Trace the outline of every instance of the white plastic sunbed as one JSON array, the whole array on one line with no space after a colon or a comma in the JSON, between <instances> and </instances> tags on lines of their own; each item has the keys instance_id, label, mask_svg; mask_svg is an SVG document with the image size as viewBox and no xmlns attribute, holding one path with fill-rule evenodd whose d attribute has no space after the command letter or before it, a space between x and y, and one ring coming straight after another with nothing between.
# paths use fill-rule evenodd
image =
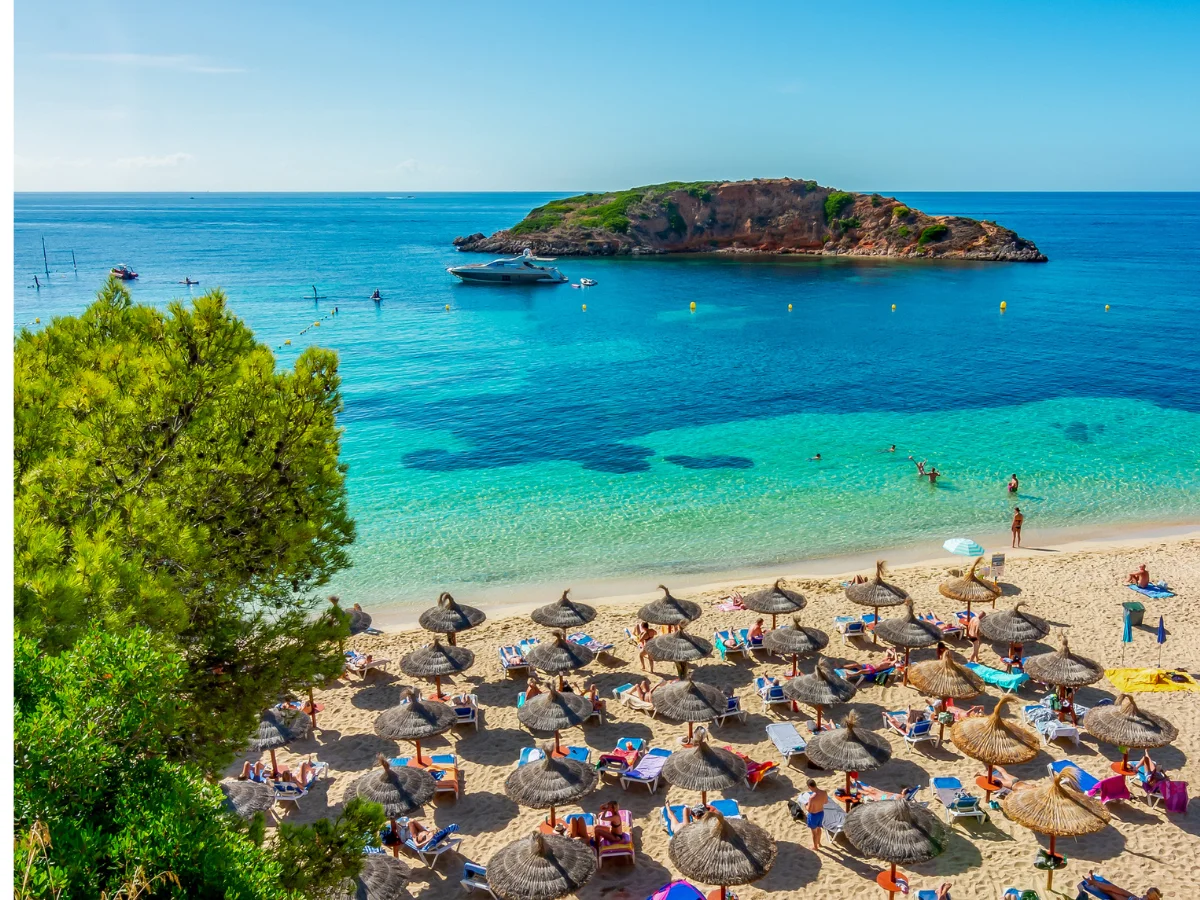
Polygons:
<instances>
[{"instance_id":1,"label":"white plastic sunbed","mask_svg":"<svg viewBox=\"0 0 1200 900\"><path fill-rule=\"evenodd\" d=\"M655 793L667 758L671 755L671 751L661 748L651 748L635 767L620 774L619 779L623 789L628 789L630 784L641 784L647 786L651 793Z\"/></svg>"},{"instance_id":2,"label":"white plastic sunbed","mask_svg":"<svg viewBox=\"0 0 1200 900\"><path fill-rule=\"evenodd\" d=\"M806 751L807 743L792 722L779 722L766 726L766 733L786 762L790 762L793 757L803 756Z\"/></svg>"}]
</instances>

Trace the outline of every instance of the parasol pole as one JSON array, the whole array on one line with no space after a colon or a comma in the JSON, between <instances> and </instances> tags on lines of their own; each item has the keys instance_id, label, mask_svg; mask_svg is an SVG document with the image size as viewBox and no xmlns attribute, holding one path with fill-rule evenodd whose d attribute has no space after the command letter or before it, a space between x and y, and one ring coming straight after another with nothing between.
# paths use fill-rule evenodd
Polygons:
<instances>
[{"instance_id":1,"label":"parasol pole","mask_svg":"<svg viewBox=\"0 0 1200 900\"><path fill-rule=\"evenodd\" d=\"M689 744L693 741L693 723L689 721L688 724L689 727L688 732L688 740Z\"/></svg>"},{"instance_id":2,"label":"parasol pole","mask_svg":"<svg viewBox=\"0 0 1200 900\"><path fill-rule=\"evenodd\" d=\"M555 747L554 754L558 756L563 755L561 750L560 741L560 732L557 730L555 730Z\"/></svg>"},{"instance_id":3,"label":"parasol pole","mask_svg":"<svg viewBox=\"0 0 1200 900\"><path fill-rule=\"evenodd\" d=\"M874 606L874 619L872 629L873 643L878 644L876 629L879 623L879 606Z\"/></svg>"},{"instance_id":4,"label":"parasol pole","mask_svg":"<svg viewBox=\"0 0 1200 900\"><path fill-rule=\"evenodd\" d=\"M555 806L551 804L550 809L548 823L552 830L556 824L555 815Z\"/></svg>"},{"instance_id":5,"label":"parasol pole","mask_svg":"<svg viewBox=\"0 0 1200 900\"><path fill-rule=\"evenodd\" d=\"M772 623L771 627L773 631L776 627L777 614L772 613Z\"/></svg>"},{"instance_id":6,"label":"parasol pole","mask_svg":"<svg viewBox=\"0 0 1200 900\"><path fill-rule=\"evenodd\" d=\"M440 700L442 699L442 690L441 686L440 675L435 675L435 699Z\"/></svg>"},{"instance_id":7,"label":"parasol pole","mask_svg":"<svg viewBox=\"0 0 1200 900\"><path fill-rule=\"evenodd\" d=\"M421 756L421 750L420 739L415 739L416 757L416 765L419 767L423 765L423 762Z\"/></svg>"},{"instance_id":8,"label":"parasol pole","mask_svg":"<svg viewBox=\"0 0 1200 900\"><path fill-rule=\"evenodd\" d=\"M822 707L819 703L816 706L817 711L816 726L816 732L819 733L821 729L821 725Z\"/></svg>"},{"instance_id":9,"label":"parasol pole","mask_svg":"<svg viewBox=\"0 0 1200 900\"><path fill-rule=\"evenodd\" d=\"M793 668L792 675L791 677L795 678L798 674L798 654L792 654L793 664ZM1160 659L1161 657L1161 648L1160 650Z\"/></svg>"},{"instance_id":10,"label":"parasol pole","mask_svg":"<svg viewBox=\"0 0 1200 900\"><path fill-rule=\"evenodd\" d=\"M708 807L707 800L707 792L702 790L701 792L702 806L706 808Z\"/></svg>"},{"instance_id":11,"label":"parasol pole","mask_svg":"<svg viewBox=\"0 0 1200 900\"><path fill-rule=\"evenodd\" d=\"M906 647L905 656L905 671L903 681L904 686L908 686L908 675L911 649Z\"/></svg>"},{"instance_id":12,"label":"parasol pole","mask_svg":"<svg viewBox=\"0 0 1200 900\"><path fill-rule=\"evenodd\" d=\"M1051 834L1049 844L1049 867L1047 873L1047 891L1050 891L1052 884L1053 876L1055 868L1055 845L1056 835Z\"/></svg>"},{"instance_id":13,"label":"parasol pole","mask_svg":"<svg viewBox=\"0 0 1200 900\"><path fill-rule=\"evenodd\" d=\"M848 771L846 773L846 801L845 799L847 813L849 812L852 804L851 785L851 777Z\"/></svg>"},{"instance_id":14,"label":"parasol pole","mask_svg":"<svg viewBox=\"0 0 1200 900\"><path fill-rule=\"evenodd\" d=\"M448 635L448 643L452 646L456 645L455 633L451 631Z\"/></svg>"},{"instance_id":15,"label":"parasol pole","mask_svg":"<svg viewBox=\"0 0 1200 900\"><path fill-rule=\"evenodd\" d=\"M317 711L313 692L313 688L310 683L308 687L308 694L311 718L312 724L314 729L318 729L317 720Z\"/></svg>"},{"instance_id":16,"label":"parasol pole","mask_svg":"<svg viewBox=\"0 0 1200 900\"><path fill-rule=\"evenodd\" d=\"M278 778L278 769L276 759L276 753L274 748L271 748L269 752L272 764L272 778Z\"/></svg>"}]
</instances>

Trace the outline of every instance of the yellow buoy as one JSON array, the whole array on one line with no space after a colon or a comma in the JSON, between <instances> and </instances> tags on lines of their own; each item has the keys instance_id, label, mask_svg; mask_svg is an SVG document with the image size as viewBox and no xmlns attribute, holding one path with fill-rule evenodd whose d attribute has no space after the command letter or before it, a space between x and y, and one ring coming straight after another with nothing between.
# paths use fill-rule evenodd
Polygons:
<instances>
[{"instance_id":1,"label":"yellow buoy","mask_svg":"<svg viewBox=\"0 0 1200 900\"><path fill-rule=\"evenodd\" d=\"M319 321L313 323L313 327L319 327L321 323Z\"/></svg>"},{"instance_id":2,"label":"yellow buoy","mask_svg":"<svg viewBox=\"0 0 1200 900\"><path fill-rule=\"evenodd\" d=\"M788 308L789 311L792 311L793 307L793 305L789 303L787 308Z\"/></svg>"},{"instance_id":3,"label":"yellow buoy","mask_svg":"<svg viewBox=\"0 0 1200 900\"><path fill-rule=\"evenodd\" d=\"M690 308L693 312L696 308L696 304L693 300L690 304Z\"/></svg>"},{"instance_id":4,"label":"yellow buoy","mask_svg":"<svg viewBox=\"0 0 1200 900\"><path fill-rule=\"evenodd\" d=\"M446 312L450 310L450 305L448 304L446 304L444 308L445 308Z\"/></svg>"},{"instance_id":5,"label":"yellow buoy","mask_svg":"<svg viewBox=\"0 0 1200 900\"><path fill-rule=\"evenodd\" d=\"M582 304L582 311L586 311L587 309L587 308L586 304Z\"/></svg>"},{"instance_id":6,"label":"yellow buoy","mask_svg":"<svg viewBox=\"0 0 1200 900\"><path fill-rule=\"evenodd\" d=\"M34 322L36 323L34 324L40 324L40 316L39 318L35 318ZM1107 310L1107 307L1106 308Z\"/></svg>"},{"instance_id":7,"label":"yellow buoy","mask_svg":"<svg viewBox=\"0 0 1200 900\"><path fill-rule=\"evenodd\" d=\"M290 339L286 339L284 343L285 345L289 345L291 344L291 340Z\"/></svg>"},{"instance_id":8,"label":"yellow buoy","mask_svg":"<svg viewBox=\"0 0 1200 900\"><path fill-rule=\"evenodd\" d=\"M1104 308L1105 308L1105 311L1109 311L1110 309L1110 305L1108 304L1106 304Z\"/></svg>"},{"instance_id":9,"label":"yellow buoy","mask_svg":"<svg viewBox=\"0 0 1200 900\"><path fill-rule=\"evenodd\" d=\"M892 304L891 306L891 310L894 311L897 309L896 304Z\"/></svg>"},{"instance_id":10,"label":"yellow buoy","mask_svg":"<svg viewBox=\"0 0 1200 900\"><path fill-rule=\"evenodd\" d=\"M1006 301L1001 301L1000 306L1000 310L1002 311L1006 310L1007 306Z\"/></svg>"}]
</instances>

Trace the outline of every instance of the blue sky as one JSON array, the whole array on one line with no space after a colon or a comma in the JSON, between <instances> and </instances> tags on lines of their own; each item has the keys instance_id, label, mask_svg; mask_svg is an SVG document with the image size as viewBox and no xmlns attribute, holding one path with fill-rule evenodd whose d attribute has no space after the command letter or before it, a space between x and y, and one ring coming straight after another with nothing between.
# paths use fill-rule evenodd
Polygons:
<instances>
[{"instance_id":1,"label":"blue sky","mask_svg":"<svg viewBox=\"0 0 1200 900\"><path fill-rule=\"evenodd\" d=\"M794 176L859 190L1200 190L1200 3L669 3L271 2L17 2L15 17L15 145L17 190L562 190L615 188L667 180Z\"/></svg>"}]
</instances>

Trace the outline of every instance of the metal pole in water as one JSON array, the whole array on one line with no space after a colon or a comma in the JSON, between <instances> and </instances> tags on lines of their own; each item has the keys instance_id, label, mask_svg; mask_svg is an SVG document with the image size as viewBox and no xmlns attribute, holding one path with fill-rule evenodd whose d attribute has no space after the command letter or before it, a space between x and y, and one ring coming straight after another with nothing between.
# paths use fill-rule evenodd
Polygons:
<instances>
[{"instance_id":1,"label":"metal pole in water","mask_svg":"<svg viewBox=\"0 0 1200 900\"><path fill-rule=\"evenodd\" d=\"M44 261L44 269L46 277L49 278L48 265L48 261L45 243L43 234L41 239Z\"/></svg>"}]
</instances>

